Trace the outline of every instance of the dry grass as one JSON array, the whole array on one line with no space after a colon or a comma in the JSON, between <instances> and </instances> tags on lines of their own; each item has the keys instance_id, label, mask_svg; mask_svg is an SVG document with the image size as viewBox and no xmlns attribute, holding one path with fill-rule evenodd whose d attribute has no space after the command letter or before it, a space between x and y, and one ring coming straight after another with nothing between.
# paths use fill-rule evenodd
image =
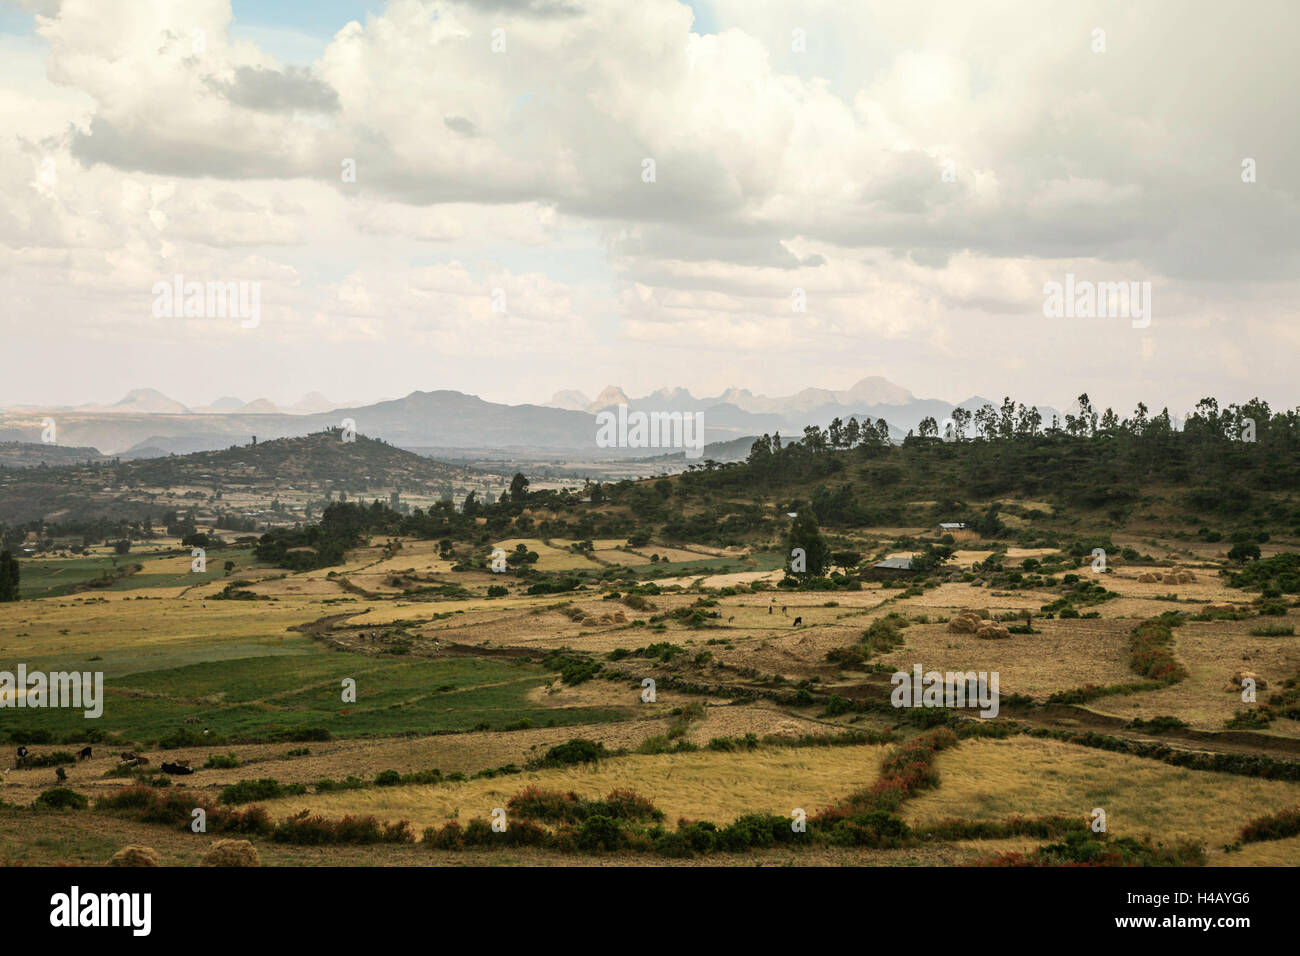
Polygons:
<instances>
[{"instance_id":1,"label":"dry grass","mask_svg":"<svg viewBox=\"0 0 1300 956\"><path fill-rule=\"evenodd\" d=\"M1174 715L1200 729L1218 730L1239 710L1250 708L1241 701L1240 694L1225 690L1225 684L1234 673L1243 669L1256 672L1267 681L1270 689L1258 692L1261 702L1288 677L1300 670L1300 644L1295 637L1252 637L1248 630L1269 623L1280 623L1284 619L1265 617L1239 621L1189 622L1174 630L1174 655L1188 669L1188 677L1183 681L1153 692L1096 700L1093 709L1127 718ZM1269 731L1290 736L1300 736L1300 722L1278 719Z\"/></svg>"},{"instance_id":2,"label":"dry grass","mask_svg":"<svg viewBox=\"0 0 1300 956\"><path fill-rule=\"evenodd\" d=\"M885 664L909 671L918 662L926 669L946 671L998 671L1001 694L1020 693L1040 697L1090 684L1124 683L1137 679L1127 666L1130 623L1101 620L1048 620L1035 618L1034 627L1043 633L1031 635L1015 635L1000 641L981 640L973 634L952 633L942 624L915 624L903 630L904 645L881 658Z\"/></svg>"},{"instance_id":3,"label":"dry grass","mask_svg":"<svg viewBox=\"0 0 1300 956\"><path fill-rule=\"evenodd\" d=\"M1020 737L1003 740L971 740L938 755L941 785L906 805L903 816L915 822L935 822L948 817L993 821L1013 815L1061 814L1086 818L1096 806L1105 809L1109 834L1138 837L1148 834L1166 843L1183 838L1205 843L1213 862L1236 862L1234 854L1223 854L1221 846L1234 841L1242 825L1254 817L1300 803L1300 784L1178 768L1160 762L1039 739ZM1288 865L1300 865L1300 841L1290 847Z\"/></svg>"},{"instance_id":4,"label":"dry grass","mask_svg":"<svg viewBox=\"0 0 1300 956\"><path fill-rule=\"evenodd\" d=\"M273 816L285 816L304 808L332 816L354 813L372 814L384 820L409 819L417 830L452 819L487 818L511 796L529 785L575 792L588 797L602 796L617 788L630 788L650 798L666 815L670 825L680 817L727 822L747 812L766 812L788 816L795 807L811 813L847 793L874 781L884 748L876 746L830 748L780 748L741 753L703 752L654 756L630 756L603 761L596 767L555 769L453 784L383 788L287 798L266 803Z\"/></svg>"}]
</instances>

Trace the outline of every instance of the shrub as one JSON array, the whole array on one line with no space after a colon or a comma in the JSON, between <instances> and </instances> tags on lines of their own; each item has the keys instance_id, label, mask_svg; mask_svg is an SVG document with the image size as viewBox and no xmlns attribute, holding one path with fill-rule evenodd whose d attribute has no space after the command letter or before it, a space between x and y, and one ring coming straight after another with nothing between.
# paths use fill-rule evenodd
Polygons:
<instances>
[{"instance_id":1,"label":"shrub","mask_svg":"<svg viewBox=\"0 0 1300 956\"><path fill-rule=\"evenodd\" d=\"M1268 624L1260 627L1251 629L1248 633L1252 636L1263 637L1273 637L1294 636L1295 633L1294 626Z\"/></svg>"},{"instance_id":2,"label":"shrub","mask_svg":"<svg viewBox=\"0 0 1300 956\"><path fill-rule=\"evenodd\" d=\"M47 754L37 755L29 755L23 766L41 768L75 763L76 759L73 754L62 751L56 751Z\"/></svg>"},{"instance_id":3,"label":"shrub","mask_svg":"<svg viewBox=\"0 0 1300 956\"><path fill-rule=\"evenodd\" d=\"M827 704L825 712L825 716L832 717L838 716L852 710L853 706L852 702L833 693Z\"/></svg>"},{"instance_id":4,"label":"shrub","mask_svg":"<svg viewBox=\"0 0 1300 956\"><path fill-rule=\"evenodd\" d=\"M563 744L550 748L541 762L542 766L552 767L594 762L609 754L602 743L580 738L575 738Z\"/></svg>"},{"instance_id":5,"label":"shrub","mask_svg":"<svg viewBox=\"0 0 1300 956\"><path fill-rule=\"evenodd\" d=\"M231 805L261 800L273 799L286 795L285 789L273 778L262 778L255 780L245 780L227 786L221 790L219 799L222 803Z\"/></svg>"},{"instance_id":6,"label":"shrub","mask_svg":"<svg viewBox=\"0 0 1300 956\"><path fill-rule=\"evenodd\" d=\"M1247 823L1240 832L1239 841L1243 843L1282 839L1300 835L1300 806L1281 809L1277 813L1256 818Z\"/></svg>"},{"instance_id":7,"label":"shrub","mask_svg":"<svg viewBox=\"0 0 1300 956\"><path fill-rule=\"evenodd\" d=\"M221 743L220 737L214 738L211 734L205 736L187 727L182 727L161 737L158 742L159 749L171 750L189 747L202 746Z\"/></svg>"},{"instance_id":8,"label":"shrub","mask_svg":"<svg viewBox=\"0 0 1300 956\"><path fill-rule=\"evenodd\" d=\"M607 816L597 814L587 818L577 829L575 836L575 842L578 848L587 852L615 851L624 847L628 842L626 834L616 821Z\"/></svg>"},{"instance_id":9,"label":"shrub","mask_svg":"<svg viewBox=\"0 0 1300 956\"><path fill-rule=\"evenodd\" d=\"M75 810L85 809L90 805L87 797L69 788L58 787L43 791L34 801L33 806L39 809L56 810L70 809Z\"/></svg>"},{"instance_id":10,"label":"shrub","mask_svg":"<svg viewBox=\"0 0 1300 956\"><path fill-rule=\"evenodd\" d=\"M390 823L382 823L371 816L345 816L337 822L320 816L311 816L308 810L282 821L275 828L271 838L277 842L305 845L399 843L409 843L415 840L408 821L403 820Z\"/></svg>"}]
</instances>

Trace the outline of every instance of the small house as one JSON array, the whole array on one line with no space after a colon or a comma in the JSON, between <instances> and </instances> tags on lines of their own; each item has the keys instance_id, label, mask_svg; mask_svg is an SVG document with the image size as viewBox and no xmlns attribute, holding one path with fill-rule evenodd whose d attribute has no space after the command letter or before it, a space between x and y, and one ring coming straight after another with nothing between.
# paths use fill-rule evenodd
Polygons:
<instances>
[{"instance_id":1,"label":"small house","mask_svg":"<svg viewBox=\"0 0 1300 956\"><path fill-rule=\"evenodd\" d=\"M941 536L950 536L956 541L967 541L976 539L978 536L974 530L970 529L966 523L958 522L940 522L937 527L937 533Z\"/></svg>"},{"instance_id":2,"label":"small house","mask_svg":"<svg viewBox=\"0 0 1300 956\"><path fill-rule=\"evenodd\" d=\"M876 563L862 573L862 577L868 580L889 580L904 577L910 577L918 572L912 567L912 558L889 558Z\"/></svg>"}]
</instances>

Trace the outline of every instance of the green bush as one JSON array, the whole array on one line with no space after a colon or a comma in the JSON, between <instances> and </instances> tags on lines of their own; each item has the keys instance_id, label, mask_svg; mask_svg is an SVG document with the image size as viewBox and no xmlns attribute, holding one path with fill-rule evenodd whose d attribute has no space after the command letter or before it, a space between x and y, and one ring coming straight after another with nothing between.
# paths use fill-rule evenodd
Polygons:
<instances>
[{"instance_id":1,"label":"green bush","mask_svg":"<svg viewBox=\"0 0 1300 956\"><path fill-rule=\"evenodd\" d=\"M221 790L219 799L224 804L232 805L262 800L268 800L287 795L287 791L273 778L262 778L255 780L245 780L227 786Z\"/></svg>"},{"instance_id":2,"label":"green bush","mask_svg":"<svg viewBox=\"0 0 1300 956\"><path fill-rule=\"evenodd\" d=\"M66 809L77 810L85 809L90 805L87 797L71 789L63 787L44 790L34 801L33 806L39 809L56 810L62 810Z\"/></svg>"},{"instance_id":3,"label":"green bush","mask_svg":"<svg viewBox=\"0 0 1300 956\"><path fill-rule=\"evenodd\" d=\"M594 762L609 754L602 743L580 738L575 738L563 744L550 748L541 762L542 766L552 767Z\"/></svg>"},{"instance_id":4,"label":"green bush","mask_svg":"<svg viewBox=\"0 0 1300 956\"><path fill-rule=\"evenodd\" d=\"M575 842L578 848L586 852L616 851L623 848L628 842L626 834L616 821L607 816L598 814L589 817L576 829Z\"/></svg>"}]
</instances>

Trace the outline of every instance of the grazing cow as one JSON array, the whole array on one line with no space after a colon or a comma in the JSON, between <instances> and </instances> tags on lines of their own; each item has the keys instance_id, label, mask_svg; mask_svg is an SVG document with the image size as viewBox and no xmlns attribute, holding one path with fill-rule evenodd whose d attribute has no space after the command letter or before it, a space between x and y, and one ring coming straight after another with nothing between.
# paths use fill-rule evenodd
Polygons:
<instances>
[{"instance_id":1,"label":"grazing cow","mask_svg":"<svg viewBox=\"0 0 1300 956\"><path fill-rule=\"evenodd\" d=\"M58 782L64 782L68 779L65 771L62 766L61 767L56 768L56 777Z\"/></svg>"},{"instance_id":2,"label":"grazing cow","mask_svg":"<svg viewBox=\"0 0 1300 956\"><path fill-rule=\"evenodd\" d=\"M175 775L187 775L194 772L189 766L177 763L162 762L161 769L164 774Z\"/></svg>"},{"instance_id":3,"label":"grazing cow","mask_svg":"<svg viewBox=\"0 0 1300 956\"><path fill-rule=\"evenodd\" d=\"M89 745L78 752L77 759L79 760L92 758L92 748Z\"/></svg>"},{"instance_id":4,"label":"grazing cow","mask_svg":"<svg viewBox=\"0 0 1300 956\"><path fill-rule=\"evenodd\" d=\"M773 606L769 605L769 607L768 611L769 615L773 614Z\"/></svg>"},{"instance_id":5,"label":"grazing cow","mask_svg":"<svg viewBox=\"0 0 1300 956\"><path fill-rule=\"evenodd\" d=\"M802 616L797 616L793 622L793 626L797 626L801 625L802 621Z\"/></svg>"},{"instance_id":6,"label":"grazing cow","mask_svg":"<svg viewBox=\"0 0 1300 956\"><path fill-rule=\"evenodd\" d=\"M728 619L728 623L730 623L734 621L734 616L730 616Z\"/></svg>"}]
</instances>

